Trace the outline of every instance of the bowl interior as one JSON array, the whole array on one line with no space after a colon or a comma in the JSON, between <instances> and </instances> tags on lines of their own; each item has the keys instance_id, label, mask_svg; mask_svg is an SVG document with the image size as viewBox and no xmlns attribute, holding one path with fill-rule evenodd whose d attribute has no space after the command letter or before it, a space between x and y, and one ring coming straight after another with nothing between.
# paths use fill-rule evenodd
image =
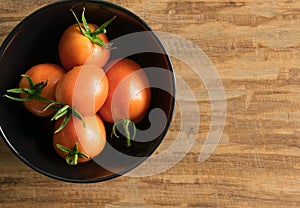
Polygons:
<instances>
[{"instance_id":1,"label":"bowl interior","mask_svg":"<svg viewBox=\"0 0 300 208\"><path fill-rule=\"evenodd\" d=\"M112 50L111 59L122 57L128 57L136 61L144 68L162 69L155 72L147 71L152 89L152 98L149 111L142 122L137 125L138 129L143 130L149 129L153 123L149 121L148 116L155 108L163 111L167 120L156 135L144 142L141 134L137 134L137 139L130 148L125 147L125 143L107 138L107 144L103 152L92 161L74 166L67 165L63 159L55 153L52 146L53 126L49 118L39 118L30 114L20 103L0 97L0 128L3 138L16 155L29 166L46 175L61 180L73 182L92 182L110 179L125 173L143 162L158 146L167 132L173 112L175 84L172 68L169 58L159 40L147 25L139 18L127 10L111 3L99 1L86 1L85 5L86 11L86 17L88 21L99 25L116 15L116 19L108 28L107 36L113 42L116 49ZM68 26L75 23L74 18L69 10L75 4L74 10L79 17L81 13L83 4L79 1L61 1L42 8L25 18L8 36L1 46L0 55L0 92L2 96L7 89L17 87L21 74L25 73L29 68L36 64L49 62L61 65L58 56L58 44L60 36ZM107 124L107 135L110 135L111 125ZM157 83L163 83L163 86L158 86Z\"/></svg>"}]
</instances>

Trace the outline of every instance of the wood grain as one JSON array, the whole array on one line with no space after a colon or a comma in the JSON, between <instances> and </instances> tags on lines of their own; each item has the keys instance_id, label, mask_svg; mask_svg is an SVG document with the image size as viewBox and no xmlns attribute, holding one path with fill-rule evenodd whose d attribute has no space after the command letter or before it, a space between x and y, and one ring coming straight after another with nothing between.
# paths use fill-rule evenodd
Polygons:
<instances>
[{"instance_id":1,"label":"wood grain","mask_svg":"<svg viewBox=\"0 0 300 208\"><path fill-rule=\"evenodd\" d=\"M191 41L205 52L216 68L224 85L227 110L225 126L220 142L215 151L205 162L199 164L198 159L205 138L209 131L212 113L210 100L204 83L196 77L195 72L179 60L173 59L175 73L188 83L197 98L201 120L196 142L188 153L177 165L158 175L137 178L125 176L101 183L91 184L81 184L63 183L39 174L23 164L8 148L4 142L0 139L0 207L104 207L108 208L143 207L155 208L192 207L262 207L295 208L300 206L300 82L300 2L296 0L247 0L241 1L211 0L151 0L115 0L111 1L132 11L145 20L154 30L175 34ZM36 9L55 1L51 0L16 0L6 1L0 0L0 41L1 43L16 24ZM165 140L156 153L158 154L169 146L180 132L180 109L177 108L170 130ZM184 100L188 106L190 100Z\"/></svg>"}]
</instances>

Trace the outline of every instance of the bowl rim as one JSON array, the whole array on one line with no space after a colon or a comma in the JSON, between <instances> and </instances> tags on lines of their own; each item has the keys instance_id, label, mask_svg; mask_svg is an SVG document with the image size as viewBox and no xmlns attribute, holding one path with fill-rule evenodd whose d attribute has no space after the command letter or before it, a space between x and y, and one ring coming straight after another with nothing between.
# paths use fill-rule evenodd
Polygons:
<instances>
[{"instance_id":1,"label":"bowl rim","mask_svg":"<svg viewBox=\"0 0 300 208\"><path fill-rule=\"evenodd\" d=\"M138 21L147 31L151 32L158 45L164 53L165 58L171 72L171 76L172 88L171 90L172 96L169 115L170 117L167 121L164 129L161 134L160 138L147 153L143 158L133 165L117 173L111 172L113 174L103 177L99 178L79 179L69 178L61 176L56 175L46 171L36 166L20 154L14 147L11 143L9 139L5 134L1 126L0 127L0 134L5 142L14 154L24 163L32 169L50 178L55 179L60 181L76 183L91 183L107 181L123 175L129 172L144 162L147 158L151 156L161 143L165 137L171 124L174 114L176 103L176 79L171 60L169 55L165 47L158 36L155 32L145 21L135 14L129 10L117 4L111 2L100 0L87 0L83 2L86 4L105 5L116 9L132 17ZM11 30L3 41L0 47L0 61L6 48L13 39L23 25L32 18L41 13L47 10L60 5L74 3L72 4L84 3L80 0L73 0L72 2L69 0L63 0L54 2L41 7L32 12L21 20L15 27Z\"/></svg>"}]
</instances>

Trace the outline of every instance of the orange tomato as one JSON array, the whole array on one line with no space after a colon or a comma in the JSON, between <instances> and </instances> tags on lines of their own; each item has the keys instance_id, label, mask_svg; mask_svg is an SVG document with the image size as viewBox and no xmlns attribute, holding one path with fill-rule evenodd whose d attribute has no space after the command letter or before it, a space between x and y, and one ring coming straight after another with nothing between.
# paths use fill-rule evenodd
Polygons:
<instances>
[{"instance_id":1,"label":"orange tomato","mask_svg":"<svg viewBox=\"0 0 300 208\"><path fill-rule=\"evenodd\" d=\"M107 98L108 90L108 81L103 69L102 69L95 65L84 65L80 66L77 66L72 69L66 73L59 82L56 88L55 96L57 101L61 103L66 104L70 106L75 110L79 112L82 116L95 114L102 106Z\"/></svg>"},{"instance_id":2,"label":"orange tomato","mask_svg":"<svg viewBox=\"0 0 300 208\"><path fill-rule=\"evenodd\" d=\"M35 84L42 82L46 82L47 80L47 85L43 88L40 94L41 97L51 100L55 100L55 92L58 81L61 79L65 72L63 68L55 64L47 63L42 63L44 64L39 64L34 66L28 70L25 74L29 76L34 83ZM32 100L22 102L25 108L29 110L32 114L37 115L35 116L45 117L49 116L55 113L55 111L51 109L50 108L44 111L45 107L51 103L44 102L36 99L32 99ZM19 87L22 88L29 88L29 84L27 80L23 77L20 81L19 83ZM20 98L24 98L28 96L27 94L20 94Z\"/></svg>"},{"instance_id":3,"label":"orange tomato","mask_svg":"<svg viewBox=\"0 0 300 208\"><path fill-rule=\"evenodd\" d=\"M77 24L75 24L70 26L65 30L60 39L59 44L59 54L60 60L65 69L69 70L76 66L87 64L93 64L102 67L106 64L110 57L110 50L102 46L96 44L92 42L86 37L82 34ZM103 32L97 36L105 43L109 43L107 37ZM93 24L88 24L91 31L93 31L98 27Z\"/></svg>"},{"instance_id":4,"label":"orange tomato","mask_svg":"<svg viewBox=\"0 0 300 208\"><path fill-rule=\"evenodd\" d=\"M151 92L149 82L147 76L139 64L129 59L122 59L120 60L115 60L109 63L105 68L106 75L108 79L109 87L108 96L104 104L100 110L99 113L103 120L113 123L117 121L125 118L135 122L138 122L142 120L149 106L151 98Z\"/></svg>"},{"instance_id":5,"label":"orange tomato","mask_svg":"<svg viewBox=\"0 0 300 208\"><path fill-rule=\"evenodd\" d=\"M62 130L57 133L53 134L53 145L55 150L61 157L66 158L67 162L72 165L76 165L78 161L79 162L87 162L101 153L105 145L106 139L106 132L104 124L100 117L96 113L95 115L83 117L85 123L84 127L81 120L74 116L72 116L70 120L67 124ZM56 122L55 126L56 130L60 125L63 119L61 119Z\"/></svg>"}]
</instances>

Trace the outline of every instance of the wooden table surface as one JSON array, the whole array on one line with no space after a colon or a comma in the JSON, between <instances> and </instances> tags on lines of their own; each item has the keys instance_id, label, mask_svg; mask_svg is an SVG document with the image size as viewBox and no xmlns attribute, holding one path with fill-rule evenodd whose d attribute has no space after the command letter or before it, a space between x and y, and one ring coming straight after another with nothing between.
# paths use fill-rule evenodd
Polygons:
<instances>
[{"instance_id":1,"label":"wooden table surface","mask_svg":"<svg viewBox=\"0 0 300 208\"><path fill-rule=\"evenodd\" d=\"M142 18L156 31L173 34L193 43L207 55L220 77L226 99L219 102L226 103L226 118L220 140L214 152L203 163L198 160L211 126L212 116L218 113L211 106L214 98L210 97L205 81L199 78L193 69L175 58L172 59L175 72L191 89L195 97L200 116L199 129L196 133L197 138L192 147L176 165L161 173L142 177L124 176L100 183L80 184L61 182L36 172L21 162L0 138L0 207L88 207L127 208L142 207L156 208L167 207L271 207L300 207L300 2L296 0L244 0L240 1L216 0L131 0L112 0L116 3L132 11ZM33 11L55 1L51 0L12 0L8 1L0 0L0 42L2 42L14 26ZM178 106L170 130L156 154L167 148L181 131L180 110ZM189 99L179 94L182 102L189 103ZM225 112L219 112L220 116Z\"/></svg>"}]
</instances>

